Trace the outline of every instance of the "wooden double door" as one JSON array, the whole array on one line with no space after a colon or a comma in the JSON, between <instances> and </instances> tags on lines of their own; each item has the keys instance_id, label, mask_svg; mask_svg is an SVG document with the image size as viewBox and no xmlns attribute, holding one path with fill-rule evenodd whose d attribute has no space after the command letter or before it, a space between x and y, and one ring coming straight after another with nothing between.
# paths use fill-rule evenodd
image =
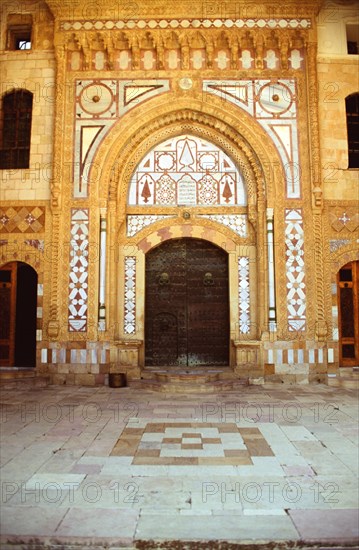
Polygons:
<instances>
[{"instance_id":1,"label":"wooden double door","mask_svg":"<svg viewBox=\"0 0 359 550\"><path fill-rule=\"evenodd\" d=\"M168 240L161 245L149 252L146 257L145 316L145 366L177 366L184 367L229 365L229 301L228 278L228 254L218 247L204 240L189 238Z\"/></svg>"},{"instance_id":2,"label":"wooden double door","mask_svg":"<svg viewBox=\"0 0 359 550\"><path fill-rule=\"evenodd\" d=\"M339 344L340 366L346 367L359 366L359 261L355 261L347 264L341 268L338 274L338 304L339 314L338 319L339 323Z\"/></svg>"}]
</instances>

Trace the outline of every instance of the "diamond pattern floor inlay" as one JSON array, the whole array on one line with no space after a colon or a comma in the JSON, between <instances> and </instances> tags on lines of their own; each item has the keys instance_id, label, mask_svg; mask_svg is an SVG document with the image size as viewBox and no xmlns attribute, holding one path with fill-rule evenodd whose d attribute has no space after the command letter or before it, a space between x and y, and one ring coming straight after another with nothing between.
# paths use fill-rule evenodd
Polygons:
<instances>
[{"instance_id":1,"label":"diamond pattern floor inlay","mask_svg":"<svg viewBox=\"0 0 359 550\"><path fill-rule=\"evenodd\" d=\"M143 428L126 427L123 431L112 451L110 456L133 456L132 464L143 465L248 465L253 464L251 457L255 456L268 457L273 456L273 452L258 428L238 428L235 423L149 423Z\"/></svg>"}]
</instances>

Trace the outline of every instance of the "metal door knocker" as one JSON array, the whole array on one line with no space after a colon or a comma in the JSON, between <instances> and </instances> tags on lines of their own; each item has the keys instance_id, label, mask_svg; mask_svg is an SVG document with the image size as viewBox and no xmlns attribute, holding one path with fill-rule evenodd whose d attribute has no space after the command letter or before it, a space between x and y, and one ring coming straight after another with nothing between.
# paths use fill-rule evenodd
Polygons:
<instances>
[{"instance_id":1,"label":"metal door knocker","mask_svg":"<svg viewBox=\"0 0 359 550\"><path fill-rule=\"evenodd\" d=\"M170 279L168 273L164 272L159 276L158 282L159 284L160 285L162 286L169 285L170 281Z\"/></svg>"},{"instance_id":2,"label":"metal door knocker","mask_svg":"<svg viewBox=\"0 0 359 550\"><path fill-rule=\"evenodd\" d=\"M210 286L214 285L214 282L212 273L208 272L204 275L203 282L203 284L206 286Z\"/></svg>"}]
</instances>

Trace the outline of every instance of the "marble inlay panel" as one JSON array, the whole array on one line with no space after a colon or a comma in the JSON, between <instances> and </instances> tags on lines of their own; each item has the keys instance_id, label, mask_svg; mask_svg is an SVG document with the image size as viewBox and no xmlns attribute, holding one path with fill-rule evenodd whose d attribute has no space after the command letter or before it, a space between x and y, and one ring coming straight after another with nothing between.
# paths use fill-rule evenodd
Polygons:
<instances>
[{"instance_id":1,"label":"marble inlay panel","mask_svg":"<svg viewBox=\"0 0 359 550\"><path fill-rule=\"evenodd\" d=\"M286 180L286 192L287 198L301 198L301 184L300 180L297 119L297 102L296 79L282 79L275 81L260 79L244 79L239 81L235 80L203 80L203 91L215 95L224 101L229 101L245 111L256 119L272 140L279 154L284 168ZM243 58L244 50L242 54L242 68L250 68L253 60L252 58Z\"/></svg>"},{"instance_id":2,"label":"marble inlay panel","mask_svg":"<svg viewBox=\"0 0 359 550\"><path fill-rule=\"evenodd\" d=\"M41 206L13 206L7 207L0 208L0 233L41 233L45 231L45 207Z\"/></svg>"},{"instance_id":3,"label":"marble inlay panel","mask_svg":"<svg viewBox=\"0 0 359 550\"><path fill-rule=\"evenodd\" d=\"M209 215L200 215L200 217L206 218L212 220L225 226L229 228L237 234L242 237L247 237L247 216L243 214L235 215L221 215L211 214Z\"/></svg>"},{"instance_id":4,"label":"marble inlay panel","mask_svg":"<svg viewBox=\"0 0 359 550\"><path fill-rule=\"evenodd\" d=\"M131 180L129 195L129 204L145 206L231 206L236 205L243 206L247 204L246 190L243 179L233 161L221 150L216 146L199 137L187 134L171 138L153 148L138 165Z\"/></svg>"},{"instance_id":5,"label":"marble inlay panel","mask_svg":"<svg viewBox=\"0 0 359 550\"><path fill-rule=\"evenodd\" d=\"M285 232L286 254L287 304L288 330L292 332L304 331L306 327L306 289L305 274L304 251L304 234L302 213L301 209L286 209L285 216Z\"/></svg>"},{"instance_id":6,"label":"marble inlay panel","mask_svg":"<svg viewBox=\"0 0 359 550\"><path fill-rule=\"evenodd\" d=\"M125 257L125 275L124 298L124 330L125 334L134 334L136 331L136 257L132 256L127 256L129 257Z\"/></svg>"},{"instance_id":7,"label":"marble inlay panel","mask_svg":"<svg viewBox=\"0 0 359 550\"><path fill-rule=\"evenodd\" d=\"M174 216L162 215L127 215L127 236L131 237L135 235L143 229L163 219L170 218Z\"/></svg>"},{"instance_id":8,"label":"marble inlay panel","mask_svg":"<svg viewBox=\"0 0 359 550\"><path fill-rule=\"evenodd\" d=\"M133 457L132 464L139 465L253 465L252 457L272 457L273 453L266 440L258 428L240 428L234 423L192 423L188 422L173 423L169 422L153 423L148 422L144 428L126 427L123 431L112 451L110 456L126 456Z\"/></svg>"},{"instance_id":9,"label":"marble inlay panel","mask_svg":"<svg viewBox=\"0 0 359 550\"><path fill-rule=\"evenodd\" d=\"M61 21L60 28L65 31L78 30L84 29L97 31L111 29L117 30L128 29L162 29L191 28L197 29L218 28L258 28L256 29L267 28L273 29L277 28L282 29L286 28L291 29L307 29L311 28L311 20L306 18L263 18L253 19L239 18L234 20L227 18L218 18L214 19L207 18L199 19L133 19L119 20L115 19L111 20L81 20Z\"/></svg>"},{"instance_id":10,"label":"marble inlay panel","mask_svg":"<svg viewBox=\"0 0 359 550\"><path fill-rule=\"evenodd\" d=\"M101 142L120 117L143 102L161 93L169 91L169 80L154 80L96 79L78 79L75 85L75 111L76 115L74 159L74 188L73 193L75 198L84 198L88 196L88 186L91 180L97 180L100 175L100 167L95 161L95 154Z\"/></svg>"},{"instance_id":11,"label":"marble inlay panel","mask_svg":"<svg viewBox=\"0 0 359 550\"><path fill-rule=\"evenodd\" d=\"M239 319L239 332L242 334L248 334L250 331L250 294L249 271L249 257L238 257L238 291Z\"/></svg>"},{"instance_id":12,"label":"marble inlay panel","mask_svg":"<svg viewBox=\"0 0 359 550\"><path fill-rule=\"evenodd\" d=\"M71 231L70 254L69 294L68 301L68 328L69 332L85 332L87 328L88 300L88 265L89 243L89 213L88 209L72 209L71 214Z\"/></svg>"}]
</instances>

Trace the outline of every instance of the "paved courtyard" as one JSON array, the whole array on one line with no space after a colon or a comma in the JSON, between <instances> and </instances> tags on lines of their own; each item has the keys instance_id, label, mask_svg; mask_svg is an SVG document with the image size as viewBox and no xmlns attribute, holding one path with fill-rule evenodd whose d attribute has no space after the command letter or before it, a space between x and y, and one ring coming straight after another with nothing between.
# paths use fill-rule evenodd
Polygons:
<instances>
[{"instance_id":1,"label":"paved courtyard","mask_svg":"<svg viewBox=\"0 0 359 550\"><path fill-rule=\"evenodd\" d=\"M163 394L127 388L50 387L30 390L3 390L1 394L1 534L2 548L169 548L224 549L261 547L265 548L354 547L358 544L358 398L356 390L329 387L324 385L286 386L246 386L240 391L217 394Z\"/></svg>"}]
</instances>

